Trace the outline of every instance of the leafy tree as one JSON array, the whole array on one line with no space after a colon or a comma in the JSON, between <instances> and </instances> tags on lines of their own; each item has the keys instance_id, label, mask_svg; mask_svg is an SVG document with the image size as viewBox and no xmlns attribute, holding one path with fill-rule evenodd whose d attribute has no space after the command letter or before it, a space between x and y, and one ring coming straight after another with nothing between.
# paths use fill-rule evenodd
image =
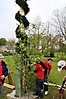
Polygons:
<instances>
[{"instance_id":1,"label":"leafy tree","mask_svg":"<svg viewBox=\"0 0 66 99\"><path fill-rule=\"evenodd\" d=\"M0 38L0 45L6 45L7 44L7 40L4 38Z\"/></svg>"},{"instance_id":2,"label":"leafy tree","mask_svg":"<svg viewBox=\"0 0 66 99\"><path fill-rule=\"evenodd\" d=\"M15 44L15 39L8 39L7 44L10 45Z\"/></svg>"},{"instance_id":3,"label":"leafy tree","mask_svg":"<svg viewBox=\"0 0 66 99\"><path fill-rule=\"evenodd\" d=\"M42 48L41 50L42 42L42 37L43 39L42 35L43 36L45 31L44 27L44 23L42 23L40 18L41 17L37 16L34 21L34 23L30 24L29 29L27 31L28 36L29 40L29 49L30 47L29 51L30 49L30 54L34 55L37 56L35 55L40 55Z\"/></svg>"}]
</instances>

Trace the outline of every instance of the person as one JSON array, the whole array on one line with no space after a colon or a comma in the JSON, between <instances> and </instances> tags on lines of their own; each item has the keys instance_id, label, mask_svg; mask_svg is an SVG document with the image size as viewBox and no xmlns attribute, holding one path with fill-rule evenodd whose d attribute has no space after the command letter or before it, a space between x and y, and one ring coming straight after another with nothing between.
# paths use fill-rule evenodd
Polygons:
<instances>
[{"instance_id":1,"label":"person","mask_svg":"<svg viewBox=\"0 0 66 99\"><path fill-rule=\"evenodd\" d=\"M50 72L52 68L52 61L54 61L50 58L46 59L48 60L43 60L42 62L44 66L43 66L45 70L44 73L44 82L48 83L47 82L48 77L49 79ZM41 87L43 90L43 85L44 85L44 92L46 96L48 93L48 85L42 84L44 83L42 81Z\"/></svg>"},{"instance_id":2,"label":"person","mask_svg":"<svg viewBox=\"0 0 66 99\"><path fill-rule=\"evenodd\" d=\"M4 57L1 53L0 55L0 95L2 92L2 87L4 83L5 78L8 74L8 68L5 66L7 66L5 62L3 60Z\"/></svg>"},{"instance_id":3,"label":"person","mask_svg":"<svg viewBox=\"0 0 66 99\"><path fill-rule=\"evenodd\" d=\"M44 82L48 83L47 82L47 80L49 77L50 72L52 68L52 61L54 61L50 58L48 58L48 60L39 61L41 62L39 63L42 68L44 69L44 74L43 72L44 77L43 75L44 79L42 78L44 80L41 80L40 85L41 89L40 87L41 92L43 89L43 84L44 86L44 92L46 96L48 93L48 85L45 85ZM38 90L35 94L36 96L38 94ZM42 74L42 72L40 70L41 73L39 74ZM37 81L36 85L37 85L38 81ZM34 71L37 72L37 70Z\"/></svg>"},{"instance_id":4,"label":"person","mask_svg":"<svg viewBox=\"0 0 66 99\"><path fill-rule=\"evenodd\" d=\"M58 71L60 72L62 70L66 70L66 61L64 60L60 60L57 65L58 65Z\"/></svg>"},{"instance_id":5,"label":"person","mask_svg":"<svg viewBox=\"0 0 66 99\"><path fill-rule=\"evenodd\" d=\"M40 63L36 63L35 65L36 67L34 71L36 74L36 93L32 94L35 95L39 96L36 98L40 98L38 99L43 98L43 95L41 89L41 82L45 81L44 80L44 69L41 65Z\"/></svg>"},{"instance_id":6,"label":"person","mask_svg":"<svg viewBox=\"0 0 66 99\"><path fill-rule=\"evenodd\" d=\"M62 70L66 70L66 61L64 60L60 60L57 65L58 65L58 71L60 72ZM66 83L66 74L63 79L62 85L60 89L61 92L62 88L64 88L64 84Z\"/></svg>"}]
</instances>

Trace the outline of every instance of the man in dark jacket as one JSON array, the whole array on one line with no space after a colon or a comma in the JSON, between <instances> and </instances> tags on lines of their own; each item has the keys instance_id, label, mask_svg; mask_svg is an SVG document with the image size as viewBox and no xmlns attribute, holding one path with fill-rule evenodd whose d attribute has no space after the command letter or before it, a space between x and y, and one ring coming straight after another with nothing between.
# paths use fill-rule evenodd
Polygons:
<instances>
[{"instance_id":1,"label":"man in dark jacket","mask_svg":"<svg viewBox=\"0 0 66 99\"><path fill-rule=\"evenodd\" d=\"M2 92L2 87L4 83L5 78L8 74L8 68L5 66L7 66L5 62L3 60L4 57L1 53L0 55L0 95Z\"/></svg>"}]
</instances>

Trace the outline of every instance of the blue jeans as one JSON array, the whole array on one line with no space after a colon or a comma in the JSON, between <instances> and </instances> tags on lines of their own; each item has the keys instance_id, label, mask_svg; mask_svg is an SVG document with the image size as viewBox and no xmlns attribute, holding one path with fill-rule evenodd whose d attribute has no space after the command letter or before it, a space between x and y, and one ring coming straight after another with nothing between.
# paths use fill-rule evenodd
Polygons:
<instances>
[{"instance_id":1,"label":"blue jeans","mask_svg":"<svg viewBox=\"0 0 66 99\"><path fill-rule=\"evenodd\" d=\"M47 82L47 70L44 75L45 75L44 78L44 82L48 83ZM44 85L44 92L47 91L48 91L48 85Z\"/></svg>"},{"instance_id":2,"label":"blue jeans","mask_svg":"<svg viewBox=\"0 0 66 99\"><path fill-rule=\"evenodd\" d=\"M0 85L0 95L2 92L2 85Z\"/></svg>"},{"instance_id":3,"label":"blue jeans","mask_svg":"<svg viewBox=\"0 0 66 99\"><path fill-rule=\"evenodd\" d=\"M42 81L41 84L41 88L42 90L44 85L44 88L44 92L47 91L48 91L48 85L45 85L44 84L45 81L47 84L47 71L45 71L44 75L44 82Z\"/></svg>"},{"instance_id":4,"label":"blue jeans","mask_svg":"<svg viewBox=\"0 0 66 99\"><path fill-rule=\"evenodd\" d=\"M45 80L44 79L40 79L36 78L36 93L41 99L43 96L43 95L41 91L41 82Z\"/></svg>"}]
</instances>

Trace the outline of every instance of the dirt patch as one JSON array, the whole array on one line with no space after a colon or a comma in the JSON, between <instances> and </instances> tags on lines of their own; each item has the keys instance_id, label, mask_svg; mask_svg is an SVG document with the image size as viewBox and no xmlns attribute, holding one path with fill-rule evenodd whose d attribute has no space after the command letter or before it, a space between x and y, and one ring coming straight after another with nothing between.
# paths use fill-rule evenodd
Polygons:
<instances>
[{"instance_id":1,"label":"dirt patch","mask_svg":"<svg viewBox=\"0 0 66 99\"><path fill-rule=\"evenodd\" d=\"M34 96L33 93L35 92L29 92L29 94L27 93L22 95L22 97L15 97L15 90L12 90L14 91L8 94L7 95L8 98L11 99L36 99L37 96Z\"/></svg>"}]
</instances>

